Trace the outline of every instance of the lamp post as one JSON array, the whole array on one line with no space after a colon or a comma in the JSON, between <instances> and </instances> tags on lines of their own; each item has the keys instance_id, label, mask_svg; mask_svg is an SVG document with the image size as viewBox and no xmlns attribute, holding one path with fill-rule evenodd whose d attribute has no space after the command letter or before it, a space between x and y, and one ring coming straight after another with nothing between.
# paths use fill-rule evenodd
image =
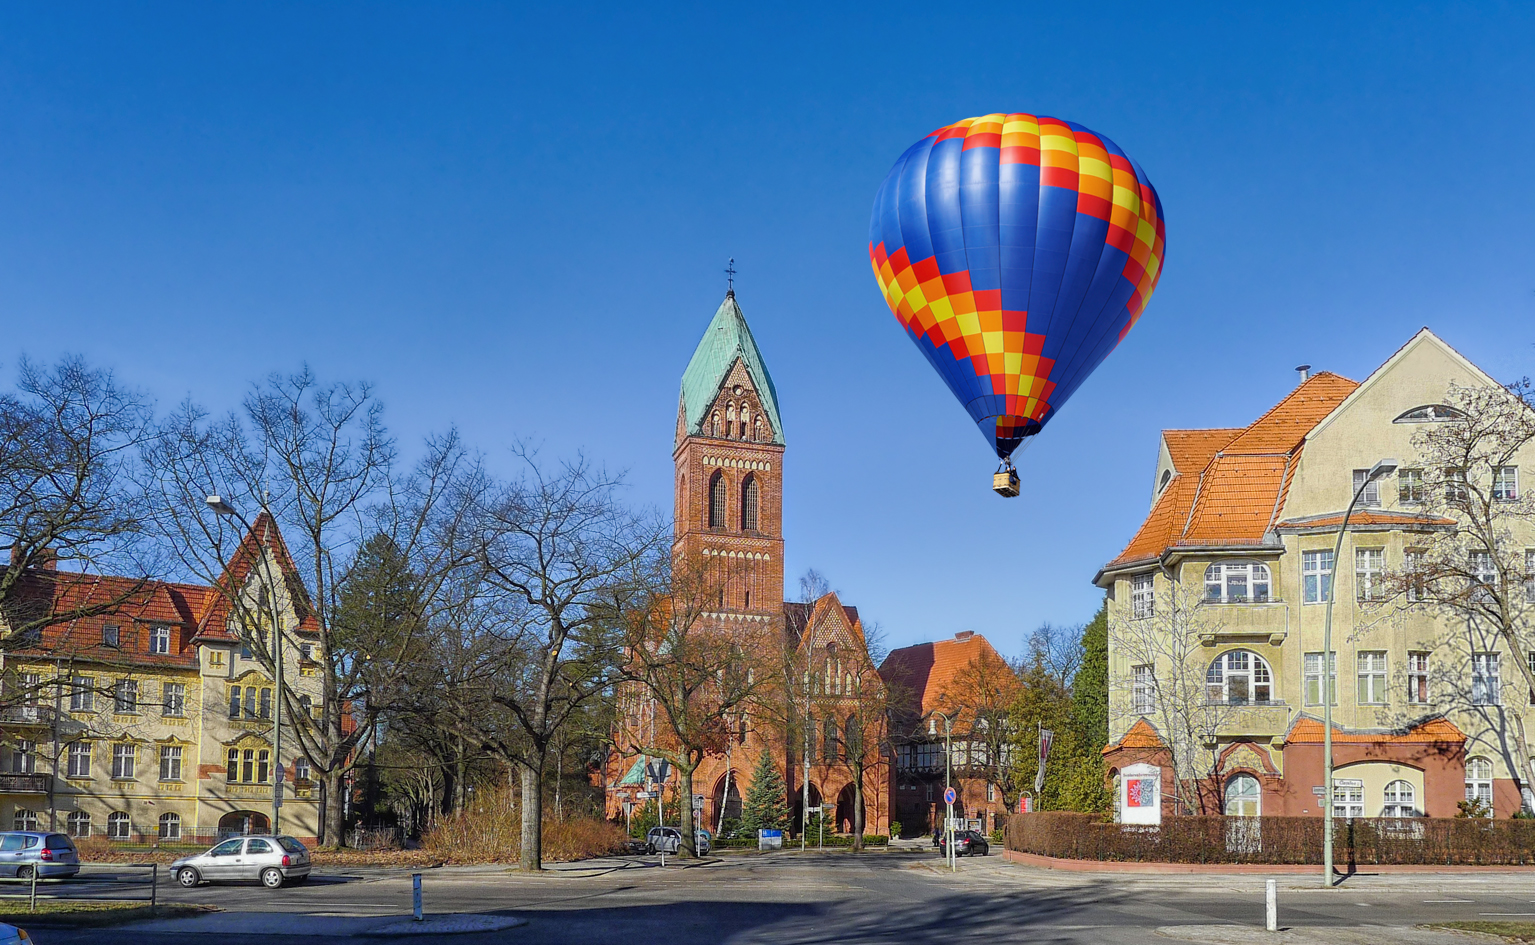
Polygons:
<instances>
[{"instance_id":1,"label":"lamp post","mask_svg":"<svg viewBox=\"0 0 1535 945\"><path fill-rule=\"evenodd\" d=\"M277 584L273 581L265 547L258 550L267 587L273 633L274 695L272 710L273 771L271 833L275 836L280 832L279 826L283 795L284 768L282 759L280 722L283 699L283 676L281 620L277 600ZM206 506L219 515L234 518L245 527L247 534L255 535L252 526L237 510L218 494L206 496Z\"/></svg>"},{"instance_id":2,"label":"lamp post","mask_svg":"<svg viewBox=\"0 0 1535 945\"><path fill-rule=\"evenodd\" d=\"M951 872L957 870L957 864L955 859L953 829L953 804L948 799L948 794L951 787L952 735L952 717L936 710L932 714L944 720L945 726L945 792L946 816L944 828L946 856L951 867Z\"/></svg>"},{"instance_id":3,"label":"lamp post","mask_svg":"<svg viewBox=\"0 0 1535 945\"><path fill-rule=\"evenodd\" d=\"M1332 725L1332 704L1335 687L1335 666L1332 648L1332 615L1336 596L1338 564L1343 541L1353 510L1370 484L1395 471L1400 464L1394 459L1383 459L1370 468L1364 480L1356 489L1340 525L1328 578L1328 591L1325 611L1321 691L1324 719L1324 794L1323 799L1324 833L1323 837L1324 887L1333 887L1334 857L1334 803Z\"/></svg>"}]
</instances>

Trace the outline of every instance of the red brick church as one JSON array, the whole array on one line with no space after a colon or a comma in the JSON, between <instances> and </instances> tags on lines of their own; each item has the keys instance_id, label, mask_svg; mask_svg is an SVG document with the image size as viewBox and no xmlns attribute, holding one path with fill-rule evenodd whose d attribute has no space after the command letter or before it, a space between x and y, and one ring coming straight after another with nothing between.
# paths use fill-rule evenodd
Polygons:
<instances>
[{"instance_id":1,"label":"red brick church","mask_svg":"<svg viewBox=\"0 0 1535 945\"><path fill-rule=\"evenodd\" d=\"M815 696L804 700L826 719L810 719L798 738L787 737L783 719L796 717L798 705L732 722L730 745L725 753L707 758L694 776L694 790L704 795L703 826L716 831L724 820L738 818L756 762L765 747L777 761L788 787L791 821L797 827L806 782L811 806L834 805L827 829L850 830L854 814L853 774L836 739L836 706L840 695L854 691L854 680L874 677L857 610L828 593L811 602L785 602L782 518L785 435L774 384L732 290L714 314L682 376L674 442L675 486L674 561L718 561L723 589L717 610L705 618L723 626L749 623L778 636ZM609 817L622 819L622 804L640 792L645 759L639 750L651 711L642 694L631 693L615 734L616 749L603 771ZM889 776L872 747L864 785L865 833L886 833L889 822ZM804 761L811 760L807 783Z\"/></svg>"}]
</instances>

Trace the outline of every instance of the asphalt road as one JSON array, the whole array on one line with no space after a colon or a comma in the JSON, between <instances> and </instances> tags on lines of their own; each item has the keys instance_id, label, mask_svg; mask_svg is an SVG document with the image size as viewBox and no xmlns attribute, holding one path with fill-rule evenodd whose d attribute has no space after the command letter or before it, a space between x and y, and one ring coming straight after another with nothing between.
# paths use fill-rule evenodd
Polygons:
<instances>
[{"instance_id":1,"label":"asphalt road","mask_svg":"<svg viewBox=\"0 0 1535 945\"><path fill-rule=\"evenodd\" d=\"M665 943L893 943L923 945L979 936L995 942L1064 943L1121 942L1148 937L1155 930L1228 925L1262 927L1265 876L1133 876L1059 873L1011 865L997 856L964 860L952 875L932 852L785 854L730 856L691 865L659 867L652 858L628 858L533 876L486 868L428 870L424 882L427 912L505 913L527 919L527 925L503 932L450 938L455 943ZM357 934L410 912L409 871L340 871L316 874L308 884L272 891L256 885L162 889L166 900L216 904L226 911L205 917L162 921L114 930L33 930L38 945L185 945L195 943L286 945ZM1339 889L1325 890L1310 876L1279 876L1281 925L1356 929L1369 940L1390 941L1403 936L1390 930L1450 919L1512 918L1535 922L1535 874L1416 875L1354 876Z\"/></svg>"}]
</instances>

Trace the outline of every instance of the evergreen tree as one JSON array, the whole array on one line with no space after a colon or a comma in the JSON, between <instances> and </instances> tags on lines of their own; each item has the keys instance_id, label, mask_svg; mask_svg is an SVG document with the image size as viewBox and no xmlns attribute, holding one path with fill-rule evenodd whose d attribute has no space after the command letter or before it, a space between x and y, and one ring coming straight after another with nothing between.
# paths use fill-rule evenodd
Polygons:
<instances>
[{"instance_id":1,"label":"evergreen tree","mask_svg":"<svg viewBox=\"0 0 1535 945\"><path fill-rule=\"evenodd\" d=\"M1107 745L1108 687L1107 625L1106 601L1091 622L1084 627L1081 639L1082 661L1072 681L1073 711L1077 735L1084 747L1097 752Z\"/></svg>"},{"instance_id":2,"label":"evergreen tree","mask_svg":"<svg viewBox=\"0 0 1535 945\"><path fill-rule=\"evenodd\" d=\"M764 748L752 773L752 783L744 800L741 824L743 830L753 833L760 829L784 829L788 821L787 787L782 775L778 770L769 751Z\"/></svg>"}]
</instances>

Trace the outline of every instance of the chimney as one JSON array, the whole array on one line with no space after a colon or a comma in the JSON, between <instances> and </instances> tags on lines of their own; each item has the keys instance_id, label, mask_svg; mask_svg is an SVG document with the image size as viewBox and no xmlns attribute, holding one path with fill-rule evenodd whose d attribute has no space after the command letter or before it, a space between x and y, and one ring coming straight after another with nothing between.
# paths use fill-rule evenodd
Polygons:
<instances>
[{"instance_id":1,"label":"chimney","mask_svg":"<svg viewBox=\"0 0 1535 945\"><path fill-rule=\"evenodd\" d=\"M35 569L55 570L57 566L58 554L54 548L45 546L34 551L28 566ZM15 564L24 553L23 549L18 545L13 544L10 550L10 563Z\"/></svg>"},{"instance_id":2,"label":"chimney","mask_svg":"<svg viewBox=\"0 0 1535 945\"><path fill-rule=\"evenodd\" d=\"M1300 384L1306 382L1311 377L1311 365L1307 364L1296 366L1295 370L1299 375Z\"/></svg>"},{"instance_id":3,"label":"chimney","mask_svg":"<svg viewBox=\"0 0 1535 945\"><path fill-rule=\"evenodd\" d=\"M955 633L955 640L961 642L968 640L975 635L973 630L966 630Z\"/></svg>"}]
</instances>

